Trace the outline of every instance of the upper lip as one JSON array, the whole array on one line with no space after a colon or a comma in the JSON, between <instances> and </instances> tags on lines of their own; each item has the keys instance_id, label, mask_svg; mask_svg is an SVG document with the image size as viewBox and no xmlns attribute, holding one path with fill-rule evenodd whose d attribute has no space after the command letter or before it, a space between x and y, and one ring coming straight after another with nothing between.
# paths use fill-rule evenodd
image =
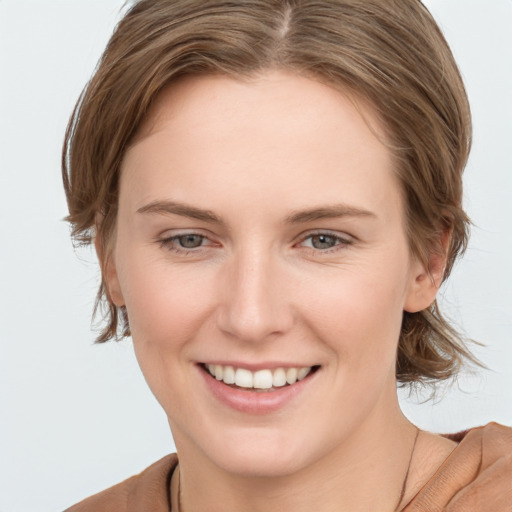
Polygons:
<instances>
[{"instance_id":1,"label":"upper lip","mask_svg":"<svg viewBox=\"0 0 512 512\"><path fill-rule=\"evenodd\" d=\"M319 366L319 365L300 363L295 363L276 361L270 361L258 363L251 363L240 361L214 360L209 360L199 363L203 365L212 365L231 366L235 368L241 368L249 370L253 372L260 370L267 369L273 370L279 368L298 368Z\"/></svg>"}]
</instances>

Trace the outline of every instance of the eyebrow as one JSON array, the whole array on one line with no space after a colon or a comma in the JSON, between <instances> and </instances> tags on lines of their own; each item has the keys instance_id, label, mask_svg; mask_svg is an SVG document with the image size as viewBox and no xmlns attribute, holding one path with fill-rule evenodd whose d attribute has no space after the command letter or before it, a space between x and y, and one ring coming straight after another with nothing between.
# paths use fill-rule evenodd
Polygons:
<instances>
[{"instance_id":1,"label":"eyebrow","mask_svg":"<svg viewBox=\"0 0 512 512\"><path fill-rule=\"evenodd\" d=\"M292 213L286 218L286 222L290 224L297 224L310 222L323 219L346 217L364 217L377 218L377 215L371 211L343 204L337 204L329 206L298 211Z\"/></svg>"},{"instance_id":2,"label":"eyebrow","mask_svg":"<svg viewBox=\"0 0 512 512\"><path fill-rule=\"evenodd\" d=\"M137 210L138 213L163 214L169 214L182 216L210 223L224 224L223 220L217 215L211 211L197 208L186 204L170 201L154 201L142 207Z\"/></svg>"},{"instance_id":3,"label":"eyebrow","mask_svg":"<svg viewBox=\"0 0 512 512\"><path fill-rule=\"evenodd\" d=\"M346 217L364 217L377 218L376 214L368 210L342 204L314 208L293 212L285 218L286 224L298 224L310 222L323 219ZM220 217L210 210L201 209L182 203L171 201L157 201L150 202L136 211L142 214L148 213L153 214L168 214L182 216L205 222L225 225L225 222Z\"/></svg>"}]
</instances>

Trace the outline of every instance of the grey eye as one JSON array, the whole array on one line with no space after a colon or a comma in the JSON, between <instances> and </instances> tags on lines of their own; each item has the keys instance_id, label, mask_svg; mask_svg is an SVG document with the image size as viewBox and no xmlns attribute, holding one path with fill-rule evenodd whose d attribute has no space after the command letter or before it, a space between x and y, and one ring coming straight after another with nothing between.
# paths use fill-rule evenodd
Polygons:
<instances>
[{"instance_id":1,"label":"grey eye","mask_svg":"<svg viewBox=\"0 0 512 512\"><path fill-rule=\"evenodd\" d=\"M328 249L334 247L339 242L337 237L324 234L315 235L311 236L311 244L313 248L318 249Z\"/></svg>"},{"instance_id":2,"label":"grey eye","mask_svg":"<svg viewBox=\"0 0 512 512\"><path fill-rule=\"evenodd\" d=\"M199 247L202 245L204 238L203 236L194 234L188 234L181 236L177 237L177 240L180 246L184 248L191 249Z\"/></svg>"}]
</instances>

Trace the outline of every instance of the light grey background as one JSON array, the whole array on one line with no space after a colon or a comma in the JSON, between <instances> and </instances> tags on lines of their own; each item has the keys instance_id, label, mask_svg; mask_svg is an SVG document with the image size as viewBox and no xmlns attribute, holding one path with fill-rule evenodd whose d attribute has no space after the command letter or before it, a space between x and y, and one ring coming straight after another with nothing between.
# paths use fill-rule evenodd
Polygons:
<instances>
[{"instance_id":1,"label":"light grey background","mask_svg":"<svg viewBox=\"0 0 512 512\"><path fill-rule=\"evenodd\" d=\"M146 387L135 360L130 341L94 346L89 320L99 276L94 255L88 250L73 253L67 225L61 220L67 212L60 180L60 152L64 130L73 105L90 75L119 15L122 0L0 0L0 473L0 512L58 511L84 497L128 477L174 449L164 414ZM474 148L466 174L466 206L476 226L468 253L457 267L444 293L448 311L470 336L488 344L475 352L493 370L461 378L460 389L446 390L438 403L418 405L402 396L405 413L423 428L447 433L494 420L512 425L512 228L512 0L430 0L428 5L446 33L466 81L474 116Z\"/></svg>"}]
</instances>

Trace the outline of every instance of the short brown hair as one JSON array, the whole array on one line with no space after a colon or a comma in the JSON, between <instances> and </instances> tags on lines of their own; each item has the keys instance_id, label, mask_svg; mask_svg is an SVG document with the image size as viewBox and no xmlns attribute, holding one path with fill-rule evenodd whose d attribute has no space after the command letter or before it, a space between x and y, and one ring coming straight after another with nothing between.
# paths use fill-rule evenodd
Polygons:
<instances>
[{"instance_id":1,"label":"short brown hair","mask_svg":"<svg viewBox=\"0 0 512 512\"><path fill-rule=\"evenodd\" d=\"M159 92L182 75L221 73L241 80L268 69L280 68L327 82L371 103L387 129L405 199L406 229L412 253L424 262L439 248L440 233L451 232L444 278L448 276L455 260L465 249L468 237L468 219L462 208L462 174L471 146L471 123L469 106L462 79L447 43L427 9L417 0L139 0L131 7L117 26L94 75L79 99L68 126L63 152L63 178L68 201L73 237L80 243L91 243L94 237L100 238L108 256L116 220L120 171L124 154ZM405 313L398 347L396 373L398 382L431 381L453 377L464 359L475 361L458 334L443 317L436 304L418 313ZM103 279L95 306L106 304L106 326L98 338L98 343L130 334L125 310L113 305Z\"/></svg>"}]
</instances>

